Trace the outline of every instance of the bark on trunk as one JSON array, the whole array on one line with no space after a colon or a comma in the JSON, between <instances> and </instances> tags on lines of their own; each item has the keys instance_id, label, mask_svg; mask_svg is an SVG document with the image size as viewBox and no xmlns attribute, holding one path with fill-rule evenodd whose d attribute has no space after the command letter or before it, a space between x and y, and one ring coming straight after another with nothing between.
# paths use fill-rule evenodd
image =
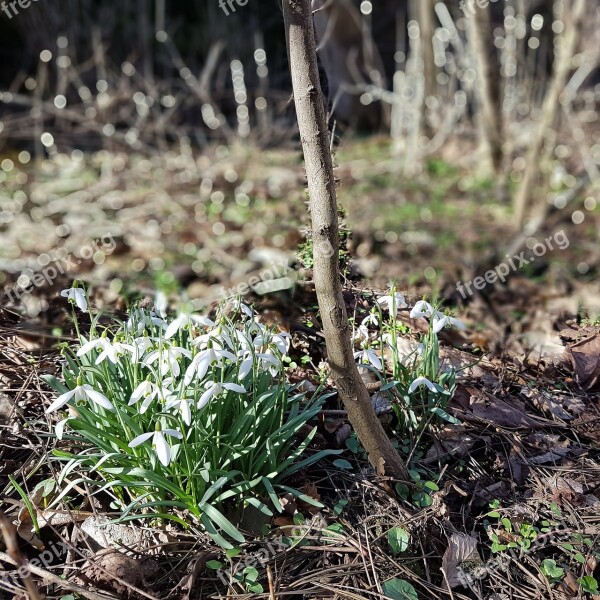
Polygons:
<instances>
[{"instance_id":1,"label":"bark on trunk","mask_svg":"<svg viewBox=\"0 0 600 600\"><path fill-rule=\"evenodd\" d=\"M349 419L378 473L401 479L407 479L406 466L392 445L374 411L369 394L361 378L354 360L350 337L350 330L340 280L338 256L339 252L338 218L335 185L324 103L320 87L311 5L310 0L282 0L294 97L308 181L314 250L314 278L327 347L328 359L339 394L348 413Z\"/></svg>"},{"instance_id":2,"label":"bark on trunk","mask_svg":"<svg viewBox=\"0 0 600 600\"><path fill-rule=\"evenodd\" d=\"M498 175L502 173L503 148L502 105L499 85L500 77L499 66L493 64L493 58L490 54L493 50L493 39L491 27L491 6L477 9L474 14L467 17L469 31L477 61L477 80L476 87L478 100L481 106L481 113L479 118L482 140L488 154L488 161L494 173Z\"/></svg>"},{"instance_id":3,"label":"bark on trunk","mask_svg":"<svg viewBox=\"0 0 600 600\"><path fill-rule=\"evenodd\" d=\"M571 62L576 50L587 4L587 0L575 0L570 19L565 25L561 47L555 58L553 76L543 104L541 110L541 118L527 153L525 169L523 179L517 191L514 202L515 224L518 229L522 228L532 187L540 173L540 155L543 149L544 141L547 130L554 125L560 105L560 96L565 86L567 77L571 68Z\"/></svg>"},{"instance_id":4,"label":"bark on trunk","mask_svg":"<svg viewBox=\"0 0 600 600\"><path fill-rule=\"evenodd\" d=\"M432 0L418 0L417 4L418 10L418 19L422 41L422 48L425 88L424 94L426 98L436 95L437 85L437 69L435 64L433 43L434 29L434 9ZM425 122L424 116L422 121Z\"/></svg>"}]
</instances>

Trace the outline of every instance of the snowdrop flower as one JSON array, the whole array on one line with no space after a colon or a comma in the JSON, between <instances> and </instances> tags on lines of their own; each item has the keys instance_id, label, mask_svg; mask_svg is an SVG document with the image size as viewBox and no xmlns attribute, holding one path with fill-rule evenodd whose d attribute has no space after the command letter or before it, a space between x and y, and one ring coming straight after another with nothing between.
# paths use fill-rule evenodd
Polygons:
<instances>
[{"instance_id":1,"label":"snowdrop flower","mask_svg":"<svg viewBox=\"0 0 600 600\"><path fill-rule=\"evenodd\" d=\"M197 408L202 409L213 398L221 394L223 390L227 390L245 394L247 391L245 387L241 385L230 383L220 383L212 382L198 401Z\"/></svg>"},{"instance_id":2,"label":"snowdrop flower","mask_svg":"<svg viewBox=\"0 0 600 600\"><path fill-rule=\"evenodd\" d=\"M240 365L238 375L238 380L242 380L251 372L254 365L255 359L257 359L257 366L259 369L266 366L274 377L276 375L281 365L281 361L272 355L259 353L254 355L251 353L246 353Z\"/></svg>"},{"instance_id":3,"label":"snowdrop flower","mask_svg":"<svg viewBox=\"0 0 600 600\"><path fill-rule=\"evenodd\" d=\"M235 346L228 333L224 330L222 326L219 326L212 330L195 338L192 342L194 345L204 350L210 345L222 348L226 345L233 350Z\"/></svg>"},{"instance_id":4,"label":"snowdrop flower","mask_svg":"<svg viewBox=\"0 0 600 600\"><path fill-rule=\"evenodd\" d=\"M137 403L140 399L144 399L140 409L140 414L144 414L154 399L158 397L165 399L169 399L172 393L166 386L173 380L170 378L164 380L162 388L150 381L146 380L140 383L136 388L131 395L128 405L131 406Z\"/></svg>"},{"instance_id":5,"label":"snowdrop flower","mask_svg":"<svg viewBox=\"0 0 600 600\"><path fill-rule=\"evenodd\" d=\"M170 410L176 406L181 414L183 420L187 426L190 426L192 417L190 403L189 399L173 397L165 406L165 410Z\"/></svg>"},{"instance_id":6,"label":"snowdrop flower","mask_svg":"<svg viewBox=\"0 0 600 600\"><path fill-rule=\"evenodd\" d=\"M354 343L358 341L362 342L363 341L369 341L369 332L367 328L362 324L352 332L352 342Z\"/></svg>"},{"instance_id":7,"label":"snowdrop flower","mask_svg":"<svg viewBox=\"0 0 600 600\"><path fill-rule=\"evenodd\" d=\"M97 365L101 363L107 358L114 364L117 364L119 355L123 354L126 351L131 352L135 349L131 345L118 342L112 343L107 337L103 336L85 343L78 351L77 354L78 358L85 355L94 349L102 350L97 358L95 364Z\"/></svg>"},{"instance_id":8,"label":"snowdrop flower","mask_svg":"<svg viewBox=\"0 0 600 600\"><path fill-rule=\"evenodd\" d=\"M362 328L364 325L365 329L368 325L372 325L378 328L379 324L379 318L377 314L373 313L371 313L362 321L361 326Z\"/></svg>"},{"instance_id":9,"label":"snowdrop flower","mask_svg":"<svg viewBox=\"0 0 600 600\"><path fill-rule=\"evenodd\" d=\"M67 298L70 303L74 303L84 313L88 311L88 305L84 290L80 288L74 287L76 288L69 288L61 291L60 296Z\"/></svg>"},{"instance_id":10,"label":"snowdrop flower","mask_svg":"<svg viewBox=\"0 0 600 600\"><path fill-rule=\"evenodd\" d=\"M163 430L157 429L156 431L144 433L133 439L129 444L129 448L135 448L153 437L152 446L161 463L165 466L169 465L171 461L171 449L166 440L165 435L179 439L182 439L182 435L179 431L172 429L167 429Z\"/></svg>"},{"instance_id":11,"label":"snowdrop flower","mask_svg":"<svg viewBox=\"0 0 600 600\"><path fill-rule=\"evenodd\" d=\"M203 379L211 365L215 362L218 366L222 366L224 357L236 363L239 359L229 351L214 347L210 348L202 351L194 357L185 374L184 385L189 385L194 378Z\"/></svg>"},{"instance_id":12,"label":"snowdrop flower","mask_svg":"<svg viewBox=\"0 0 600 600\"><path fill-rule=\"evenodd\" d=\"M165 334L165 338L168 339L172 337L181 329L189 325L197 324L204 327L213 326L216 324L206 316L196 315L186 312L182 312L167 328Z\"/></svg>"},{"instance_id":13,"label":"snowdrop flower","mask_svg":"<svg viewBox=\"0 0 600 600\"><path fill-rule=\"evenodd\" d=\"M59 396L48 408L45 412L49 414L61 408L69 402L73 397L76 403L88 399L102 407L108 410L114 410L114 408L110 401L101 393L95 390L88 384L81 385L78 385L73 389Z\"/></svg>"},{"instance_id":14,"label":"snowdrop flower","mask_svg":"<svg viewBox=\"0 0 600 600\"><path fill-rule=\"evenodd\" d=\"M55 429L55 433L56 437L58 440L62 440L64 435L64 430L69 420L72 420L72 417L67 417L56 424Z\"/></svg>"},{"instance_id":15,"label":"snowdrop flower","mask_svg":"<svg viewBox=\"0 0 600 600\"><path fill-rule=\"evenodd\" d=\"M433 316L433 329L434 333L437 333L449 325L461 330L465 330L466 326L458 319L448 316L444 315L438 312Z\"/></svg>"},{"instance_id":16,"label":"snowdrop flower","mask_svg":"<svg viewBox=\"0 0 600 600\"><path fill-rule=\"evenodd\" d=\"M238 311L242 313L246 316L250 318L253 318L253 313L252 309L241 301L241 298L238 298L238 299L234 301L234 305L233 308Z\"/></svg>"},{"instance_id":17,"label":"snowdrop flower","mask_svg":"<svg viewBox=\"0 0 600 600\"><path fill-rule=\"evenodd\" d=\"M397 347L401 345L403 340L401 336L395 336L395 337L389 332L387 332L382 335L382 339L390 348Z\"/></svg>"},{"instance_id":18,"label":"snowdrop flower","mask_svg":"<svg viewBox=\"0 0 600 600\"><path fill-rule=\"evenodd\" d=\"M397 292L394 292L393 295L389 295L378 298L376 302L383 308L389 311L397 311L398 309L406 306L406 302L404 296Z\"/></svg>"},{"instance_id":19,"label":"snowdrop flower","mask_svg":"<svg viewBox=\"0 0 600 600\"><path fill-rule=\"evenodd\" d=\"M191 359L191 353L187 349L174 346L170 346L153 352L146 357L143 362L147 367L157 361L159 362L159 367L161 375L165 375L171 372L174 377L179 377L181 370L178 361L181 356L184 356Z\"/></svg>"},{"instance_id":20,"label":"snowdrop flower","mask_svg":"<svg viewBox=\"0 0 600 600\"><path fill-rule=\"evenodd\" d=\"M154 341L150 338L146 336L142 337L134 338L131 349L132 359L135 362L139 362L140 359L146 352L154 347Z\"/></svg>"},{"instance_id":21,"label":"snowdrop flower","mask_svg":"<svg viewBox=\"0 0 600 600\"><path fill-rule=\"evenodd\" d=\"M424 377L419 377L414 380L409 388L408 393L410 394L414 392L418 388L424 385L430 390L434 392L439 392L439 386L437 386L426 378Z\"/></svg>"},{"instance_id":22,"label":"snowdrop flower","mask_svg":"<svg viewBox=\"0 0 600 600\"><path fill-rule=\"evenodd\" d=\"M436 312L432 305L425 301L422 300L417 302L413 308L410 313L410 318L413 319L419 317L429 317L433 316Z\"/></svg>"},{"instance_id":23,"label":"snowdrop flower","mask_svg":"<svg viewBox=\"0 0 600 600\"><path fill-rule=\"evenodd\" d=\"M158 315L163 319L167 317L168 301L167 296L162 291L158 291L155 298L154 305L155 310Z\"/></svg>"},{"instance_id":24,"label":"snowdrop flower","mask_svg":"<svg viewBox=\"0 0 600 600\"><path fill-rule=\"evenodd\" d=\"M370 349L364 349L354 353L354 359L360 359L360 362L364 364L370 364L378 370L382 370L383 366L380 359L374 351Z\"/></svg>"},{"instance_id":25,"label":"snowdrop flower","mask_svg":"<svg viewBox=\"0 0 600 600\"><path fill-rule=\"evenodd\" d=\"M274 334L265 331L256 336L253 340L253 344L255 348L266 348L265 353L271 353L271 347L275 346L282 355L286 355L291 344L291 336L285 332Z\"/></svg>"},{"instance_id":26,"label":"snowdrop flower","mask_svg":"<svg viewBox=\"0 0 600 600\"><path fill-rule=\"evenodd\" d=\"M135 331L136 335L141 335L145 329L150 329L154 326L158 327L162 330L167 328L166 322L162 319L154 315L149 315L138 309L131 314L126 324L125 328L129 331Z\"/></svg>"}]
</instances>

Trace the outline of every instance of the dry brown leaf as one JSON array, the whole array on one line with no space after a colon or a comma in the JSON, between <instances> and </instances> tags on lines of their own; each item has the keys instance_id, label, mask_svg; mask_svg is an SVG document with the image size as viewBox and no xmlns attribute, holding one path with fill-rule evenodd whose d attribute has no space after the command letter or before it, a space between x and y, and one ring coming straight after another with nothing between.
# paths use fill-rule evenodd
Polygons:
<instances>
[{"instance_id":1,"label":"dry brown leaf","mask_svg":"<svg viewBox=\"0 0 600 600\"><path fill-rule=\"evenodd\" d=\"M459 386L450 405L459 414L459 418L473 422L482 422L511 429L528 428L539 428L557 424L552 421L541 419L535 419L525 413L525 404L514 396L509 396L503 399L470 386Z\"/></svg>"},{"instance_id":2,"label":"dry brown leaf","mask_svg":"<svg viewBox=\"0 0 600 600\"><path fill-rule=\"evenodd\" d=\"M446 584L452 589L464 585L468 580L468 576L460 565L466 562L474 562L483 564L480 556L477 550L477 541L474 537L460 533L454 533L450 539L448 547L443 555L442 570L445 574Z\"/></svg>"},{"instance_id":3,"label":"dry brown leaf","mask_svg":"<svg viewBox=\"0 0 600 600\"><path fill-rule=\"evenodd\" d=\"M590 390L596 386L600 381L600 335L596 335L570 346L570 350L574 369L576 374L577 380L584 389Z\"/></svg>"}]
</instances>

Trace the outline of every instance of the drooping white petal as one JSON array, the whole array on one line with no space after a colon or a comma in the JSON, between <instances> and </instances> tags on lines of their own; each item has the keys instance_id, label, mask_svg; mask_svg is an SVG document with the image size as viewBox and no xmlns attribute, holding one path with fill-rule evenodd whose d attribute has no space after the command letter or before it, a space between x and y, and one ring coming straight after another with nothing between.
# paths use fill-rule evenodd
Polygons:
<instances>
[{"instance_id":1,"label":"drooping white petal","mask_svg":"<svg viewBox=\"0 0 600 600\"><path fill-rule=\"evenodd\" d=\"M460 330L466 330L466 325L459 319L451 317L449 317L450 325Z\"/></svg>"},{"instance_id":2,"label":"drooping white petal","mask_svg":"<svg viewBox=\"0 0 600 600\"><path fill-rule=\"evenodd\" d=\"M131 395L129 403L129 407L130 406L137 402L141 397L150 393L151 389L151 383L148 381L143 381L137 386Z\"/></svg>"},{"instance_id":3,"label":"drooping white petal","mask_svg":"<svg viewBox=\"0 0 600 600\"><path fill-rule=\"evenodd\" d=\"M160 317L164 318L166 315L168 307L168 301L167 297L164 292L158 291L155 298L154 304L154 308L156 312Z\"/></svg>"},{"instance_id":4,"label":"drooping white petal","mask_svg":"<svg viewBox=\"0 0 600 600\"><path fill-rule=\"evenodd\" d=\"M407 305L404 296L396 291L393 296L389 295L381 297L376 301L379 305L383 307L390 311L394 309L397 310Z\"/></svg>"},{"instance_id":5,"label":"drooping white petal","mask_svg":"<svg viewBox=\"0 0 600 600\"><path fill-rule=\"evenodd\" d=\"M167 328L165 334L165 338L168 339L174 336L179 330L179 329L183 327L188 323L189 319L188 315L182 314L173 321L171 323Z\"/></svg>"},{"instance_id":6,"label":"drooping white petal","mask_svg":"<svg viewBox=\"0 0 600 600\"><path fill-rule=\"evenodd\" d=\"M202 395L198 401L197 406L198 409L201 409L205 407L214 395L215 396L220 390L220 384L213 383Z\"/></svg>"},{"instance_id":7,"label":"drooping white petal","mask_svg":"<svg viewBox=\"0 0 600 600\"><path fill-rule=\"evenodd\" d=\"M430 390L434 392L438 392L438 389L435 384L434 384L425 377L419 377L413 381L408 391L409 394L413 393L416 389L424 385Z\"/></svg>"},{"instance_id":8,"label":"drooping white petal","mask_svg":"<svg viewBox=\"0 0 600 600\"><path fill-rule=\"evenodd\" d=\"M96 340L91 340L80 347L80 348L77 353L78 358L79 357L83 356L88 353L92 350L99 344L99 339L94 339Z\"/></svg>"},{"instance_id":9,"label":"drooping white petal","mask_svg":"<svg viewBox=\"0 0 600 600\"><path fill-rule=\"evenodd\" d=\"M94 402L99 405L108 410L114 410L114 408L110 401L102 394L92 388L88 383L82 386L85 391L86 395Z\"/></svg>"},{"instance_id":10,"label":"drooping white petal","mask_svg":"<svg viewBox=\"0 0 600 600\"><path fill-rule=\"evenodd\" d=\"M153 441L153 445L155 449L157 455L160 461L164 466L168 466L170 462L170 448L162 432L158 431L154 433Z\"/></svg>"},{"instance_id":11,"label":"drooping white petal","mask_svg":"<svg viewBox=\"0 0 600 600\"><path fill-rule=\"evenodd\" d=\"M433 332L436 333L440 332L449 322L448 317L444 316L438 317L439 316L434 316L433 323Z\"/></svg>"},{"instance_id":12,"label":"drooping white petal","mask_svg":"<svg viewBox=\"0 0 600 600\"><path fill-rule=\"evenodd\" d=\"M62 420L58 423L56 424L55 429L55 434L58 440L62 440L63 438L64 433L64 429L67 423L71 418L69 417L67 418Z\"/></svg>"},{"instance_id":13,"label":"drooping white petal","mask_svg":"<svg viewBox=\"0 0 600 600\"><path fill-rule=\"evenodd\" d=\"M240 393L246 393L246 389L244 386L232 383L224 383L223 382L222 387L230 391L232 391Z\"/></svg>"},{"instance_id":14,"label":"drooping white petal","mask_svg":"<svg viewBox=\"0 0 600 600\"><path fill-rule=\"evenodd\" d=\"M82 289L78 288L74 290L73 297L78 308L83 312L87 312L88 307L87 300L84 293Z\"/></svg>"},{"instance_id":15,"label":"drooping white petal","mask_svg":"<svg viewBox=\"0 0 600 600\"><path fill-rule=\"evenodd\" d=\"M191 420L192 418L190 405L188 401L184 399L185 400L181 400L180 409L183 421L185 422L188 427L191 425Z\"/></svg>"},{"instance_id":16,"label":"drooping white petal","mask_svg":"<svg viewBox=\"0 0 600 600\"><path fill-rule=\"evenodd\" d=\"M241 382L252 370L253 366L253 359L254 358L251 357L244 359L240 366L238 374L238 378Z\"/></svg>"},{"instance_id":17,"label":"drooping white petal","mask_svg":"<svg viewBox=\"0 0 600 600\"><path fill-rule=\"evenodd\" d=\"M417 302L413 308L410 313L410 318L425 317L431 317L435 313L435 309L427 302L422 300Z\"/></svg>"},{"instance_id":18,"label":"drooping white petal","mask_svg":"<svg viewBox=\"0 0 600 600\"><path fill-rule=\"evenodd\" d=\"M61 408L68 403L71 398L76 394L78 388L69 391L61 395L46 409L45 413L49 414Z\"/></svg>"},{"instance_id":19,"label":"drooping white petal","mask_svg":"<svg viewBox=\"0 0 600 600\"><path fill-rule=\"evenodd\" d=\"M200 325L207 327L211 327L215 326L215 324L212 320L205 316L201 315L191 315L191 320Z\"/></svg>"},{"instance_id":20,"label":"drooping white petal","mask_svg":"<svg viewBox=\"0 0 600 600\"><path fill-rule=\"evenodd\" d=\"M378 316L374 313L372 313L362 320L361 327L366 327L369 325L379 326L379 321Z\"/></svg>"},{"instance_id":21,"label":"drooping white petal","mask_svg":"<svg viewBox=\"0 0 600 600\"><path fill-rule=\"evenodd\" d=\"M383 366L379 358L375 352L371 350L367 350L366 352L367 354L367 358L369 363L376 368L376 369L381 370Z\"/></svg>"},{"instance_id":22,"label":"drooping white petal","mask_svg":"<svg viewBox=\"0 0 600 600\"><path fill-rule=\"evenodd\" d=\"M140 445L149 439L153 436L155 432L148 432L140 435L133 439L128 445L130 448L134 448Z\"/></svg>"},{"instance_id":23,"label":"drooping white petal","mask_svg":"<svg viewBox=\"0 0 600 600\"><path fill-rule=\"evenodd\" d=\"M182 439L183 437L182 433L180 431L173 429L167 429L163 430L164 435L165 434L178 439Z\"/></svg>"}]
</instances>

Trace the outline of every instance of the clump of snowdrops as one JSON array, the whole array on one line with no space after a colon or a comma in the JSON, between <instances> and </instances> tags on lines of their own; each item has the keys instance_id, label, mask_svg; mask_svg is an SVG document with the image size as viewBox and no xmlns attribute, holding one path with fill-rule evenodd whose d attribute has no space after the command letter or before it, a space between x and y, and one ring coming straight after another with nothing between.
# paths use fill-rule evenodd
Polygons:
<instances>
[{"instance_id":1,"label":"clump of snowdrops","mask_svg":"<svg viewBox=\"0 0 600 600\"><path fill-rule=\"evenodd\" d=\"M68 415L55 426L56 435L71 451L54 451L59 460L66 462L59 477L63 489L55 504L83 482L109 494L122 515L120 520L144 517L200 525L220 546L231 548L230 540L245 541L232 515L244 510L259 511L267 517L282 509L277 495L289 493L311 504L320 504L284 483L291 475L336 451L306 452L317 428L302 440L297 435L320 410L324 397L319 391L308 398L286 381L283 361L289 349L290 337L259 323L252 309L237 300L232 312L220 311L214 319L184 310L171 319L158 301L155 309L134 308L127 321L105 329L94 315L88 337L79 334L79 346L64 348L63 383L54 377L47 380L60 394L47 409L47 413L68 410ZM81 310L88 311L87 300L83 289L76 287L62 293Z\"/></svg>"},{"instance_id":2,"label":"clump of snowdrops","mask_svg":"<svg viewBox=\"0 0 600 600\"><path fill-rule=\"evenodd\" d=\"M404 298L392 285L389 294L378 298L371 312L353 332L353 341L360 349L355 352L355 357L361 364L374 371L383 381L382 391L392 391L396 400L392 405L402 428L414 434L422 435L428 425L441 419L453 423L459 422L446 409L456 390L456 371L452 368L444 372L440 367L438 332L447 327L466 328L461 321L443 313L424 300L417 302L410 312L410 318L423 317L429 319L429 328L414 349L407 352L402 336L406 331L406 327L398 318L398 311L408 308Z\"/></svg>"}]
</instances>

